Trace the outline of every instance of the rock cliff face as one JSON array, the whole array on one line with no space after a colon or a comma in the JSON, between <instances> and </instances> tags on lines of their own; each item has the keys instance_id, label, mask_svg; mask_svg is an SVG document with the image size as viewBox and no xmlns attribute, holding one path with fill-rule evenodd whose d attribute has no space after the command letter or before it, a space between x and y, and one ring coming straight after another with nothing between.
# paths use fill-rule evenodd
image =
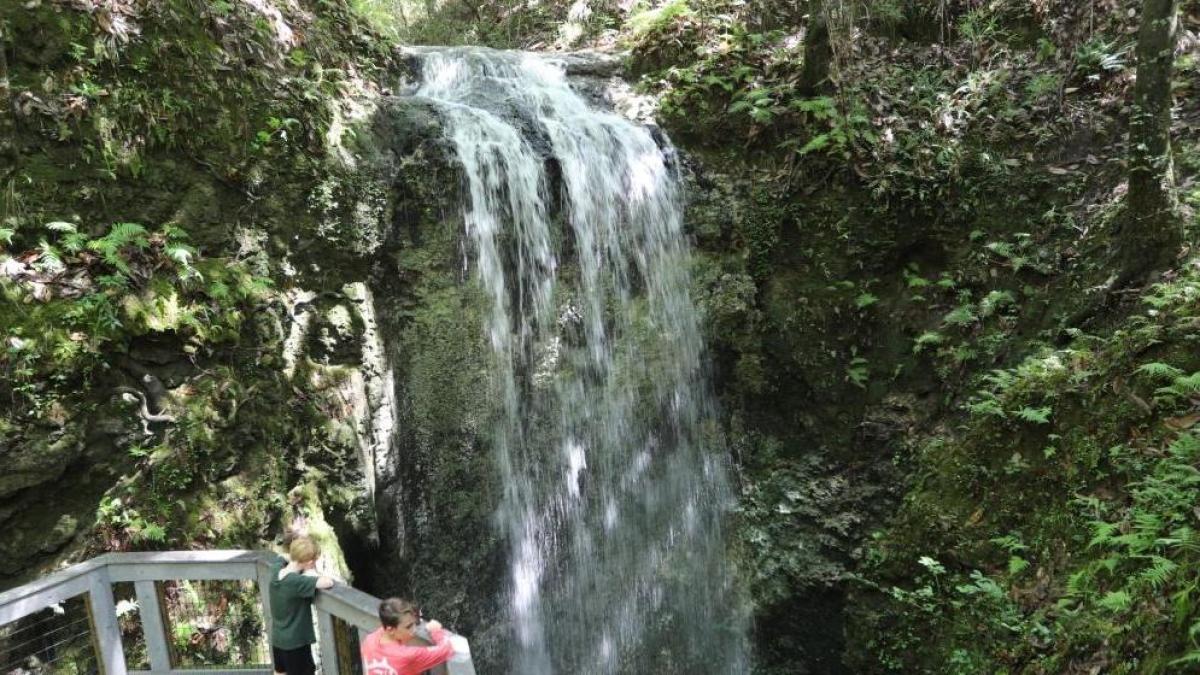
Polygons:
<instances>
[{"instance_id":1,"label":"rock cliff face","mask_svg":"<svg viewBox=\"0 0 1200 675\"><path fill-rule=\"evenodd\" d=\"M345 6L325 3L317 14L298 3L221 6L176 1L137 9L125 3L32 2L0 8L0 76L5 114L0 117L0 329L6 340L1 362L0 459L11 469L0 482L0 524L9 534L1 543L0 588L24 581L58 563L113 549L209 546L263 547L297 523L336 543L324 519L365 542L375 537L372 456L389 422L371 415L386 408L382 351L365 276L379 227L370 195L357 193L339 143L345 128L379 97L381 80L398 81L405 70Z\"/></svg>"},{"instance_id":2,"label":"rock cliff face","mask_svg":"<svg viewBox=\"0 0 1200 675\"><path fill-rule=\"evenodd\" d=\"M487 397L488 386L483 317L488 308L485 296L469 276L459 198L460 176L449 147L443 144L441 126L428 103L398 96L381 102L369 125L358 130L358 158L374 167L369 172L388 201L384 235L373 257L367 282L376 301L376 314L391 384L394 427L385 452L376 456L376 509L379 530L378 547L365 552L356 565L364 586L379 594L400 594L419 598L422 605L445 616L449 625L472 637L473 648L485 663L506 631L498 622L504 553L494 522L501 488L484 436L495 405Z\"/></svg>"}]
</instances>

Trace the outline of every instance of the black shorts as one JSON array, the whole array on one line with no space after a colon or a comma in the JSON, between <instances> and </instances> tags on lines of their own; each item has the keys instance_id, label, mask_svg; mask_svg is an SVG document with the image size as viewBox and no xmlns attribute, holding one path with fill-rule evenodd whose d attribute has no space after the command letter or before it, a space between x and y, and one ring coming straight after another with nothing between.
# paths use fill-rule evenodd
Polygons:
<instances>
[{"instance_id":1,"label":"black shorts","mask_svg":"<svg viewBox=\"0 0 1200 675\"><path fill-rule=\"evenodd\" d=\"M313 660L311 645L305 646L293 649L281 649L272 647L273 666L276 673L285 673L289 675L315 675L315 664Z\"/></svg>"}]
</instances>

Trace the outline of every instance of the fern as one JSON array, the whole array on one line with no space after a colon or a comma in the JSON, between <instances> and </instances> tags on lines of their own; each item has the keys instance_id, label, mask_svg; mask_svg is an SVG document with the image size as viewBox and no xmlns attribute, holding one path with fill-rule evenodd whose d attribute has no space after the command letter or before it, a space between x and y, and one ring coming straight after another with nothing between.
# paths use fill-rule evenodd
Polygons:
<instances>
[{"instance_id":1,"label":"fern","mask_svg":"<svg viewBox=\"0 0 1200 675\"><path fill-rule=\"evenodd\" d=\"M728 108L728 112L733 113L747 111L752 108L752 104L746 100L740 100L732 103Z\"/></svg>"},{"instance_id":2,"label":"fern","mask_svg":"<svg viewBox=\"0 0 1200 675\"><path fill-rule=\"evenodd\" d=\"M1035 408L1027 407L1023 407L1014 413L1020 419L1027 422L1038 424L1048 424L1050 415L1053 410L1049 407Z\"/></svg>"},{"instance_id":3,"label":"fern","mask_svg":"<svg viewBox=\"0 0 1200 675\"><path fill-rule=\"evenodd\" d=\"M63 249L72 254L76 254L84 250L87 246L89 239L84 233L72 232L62 238L61 243Z\"/></svg>"},{"instance_id":4,"label":"fern","mask_svg":"<svg viewBox=\"0 0 1200 675\"><path fill-rule=\"evenodd\" d=\"M943 319L943 324L951 326L966 326L976 323L978 319L975 314L973 305L968 303L957 307L945 315Z\"/></svg>"},{"instance_id":5,"label":"fern","mask_svg":"<svg viewBox=\"0 0 1200 675\"><path fill-rule=\"evenodd\" d=\"M222 301L230 299L231 295L229 286L222 281L216 280L209 284L207 288L207 293L213 300Z\"/></svg>"},{"instance_id":6,"label":"fern","mask_svg":"<svg viewBox=\"0 0 1200 675\"><path fill-rule=\"evenodd\" d=\"M1157 389L1156 394L1163 395L1169 398L1180 397L1186 397L1200 393L1200 371L1188 375L1175 377L1171 385Z\"/></svg>"},{"instance_id":7,"label":"fern","mask_svg":"<svg viewBox=\"0 0 1200 675\"><path fill-rule=\"evenodd\" d=\"M1197 537L1195 531L1189 526L1186 525L1175 529L1170 532L1170 537L1160 539L1155 543L1171 548L1190 553L1200 553L1200 537Z\"/></svg>"},{"instance_id":8,"label":"fern","mask_svg":"<svg viewBox=\"0 0 1200 675\"><path fill-rule=\"evenodd\" d=\"M171 243L164 248L165 255L184 268L190 268L192 259L196 256L196 250L192 247L185 244Z\"/></svg>"},{"instance_id":9,"label":"fern","mask_svg":"<svg viewBox=\"0 0 1200 675\"><path fill-rule=\"evenodd\" d=\"M1010 371L997 369L984 376L983 381L993 388L996 392L1001 392L1009 388L1015 383L1017 378L1015 374Z\"/></svg>"},{"instance_id":10,"label":"fern","mask_svg":"<svg viewBox=\"0 0 1200 675\"><path fill-rule=\"evenodd\" d=\"M1012 555L1029 549L1016 535L1006 535L1004 536L991 539L989 541Z\"/></svg>"},{"instance_id":11,"label":"fern","mask_svg":"<svg viewBox=\"0 0 1200 675\"><path fill-rule=\"evenodd\" d=\"M1094 570L1086 567L1071 574L1068 578L1066 589L1066 594L1070 597L1077 598L1086 595L1094 579Z\"/></svg>"},{"instance_id":12,"label":"fern","mask_svg":"<svg viewBox=\"0 0 1200 675\"><path fill-rule=\"evenodd\" d=\"M133 272L123 254L123 250L128 246L138 250L143 250L149 247L150 243L144 227L135 223L118 223L113 225L109 232L103 237L88 242L88 248L99 254L107 264L128 276Z\"/></svg>"},{"instance_id":13,"label":"fern","mask_svg":"<svg viewBox=\"0 0 1200 675\"><path fill-rule=\"evenodd\" d=\"M846 371L847 378L856 386L860 388L865 388L870 377L869 362L865 359L861 357L855 357L847 368Z\"/></svg>"},{"instance_id":14,"label":"fern","mask_svg":"<svg viewBox=\"0 0 1200 675\"><path fill-rule=\"evenodd\" d=\"M1096 603L1101 607L1115 613L1123 611L1129 608L1132 603L1132 598L1130 594L1123 590L1109 592Z\"/></svg>"},{"instance_id":15,"label":"fern","mask_svg":"<svg viewBox=\"0 0 1200 675\"><path fill-rule=\"evenodd\" d=\"M1183 371L1171 365L1159 362L1145 363L1137 369L1136 372L1151 379L1158 380L1166 380L1175 378L1182 375Z\"/></svg>"},{"instance_id":16,"label":"fern","mask_svg":"<svg viewBox=\"0 0 1200 675\"><path fill-rule=\"evenodd\" d=\"M980 316L985 317L989 317L993 315L1002 308L1015 304L1016 299L1012 293L1008 291L1001 291L993 290L982 299L979 304Z\"/></svg>"},{"instance_id":17,"label":"fern","mask_svg":"<svg viewBox=\"0 0 1200 675\"><path fill-rule=\"evenodd\" d=\"M47 268L52 271L57 271L65 268L61 252L53 245L42 239L39 244L39 250L41 251L40 262Z\"/></svg>"},{"instance_id":18,"label":"fern","mask_svg":"<svg viewBox=\"0 0 1200 675\"><path fill-rule=\"evenodd\" d=\"M994 397L986 397L969 403L964 406L965 410L974 415L985 416L994 416L1002 419L1007 418L1007 413L1000 404Z\"/></svg>"},{"instance_id":19,"label":"fern","mask_svg":"<svg viewBox=\"0 0 1200 675\"><path fill-rule=\"evenodd\" d=\"M1195 583L1193 583L1171 595L1171 601L1174 612L1174 617L1176 624L1183 625L1194 612L1194 607L1192 601L1192 595L1197 589ZM1189 637L1194 643L1196 640L1196 633L1200 628L1200 620L1193 624L1189 630Z\"/></svg>"},{"instance_id":20,"label":"fern","mask_svg":"<svg viewBox=\"0 0 1200 675\"><path fill-rule=\"evenodd\" d=\"M868 292L864 292L855 298L855 304L858 309L863 309L875 303L880 299L878 297Z\"/></svg>"},{"instance_id":21,"label":"fern","mask_svg":"<svg viewBox=\"0 0 1200 675\"><path fill-rule=\"evenodd\" d=\"M1137 575L1141 582L1148 584L1155 590L1162 590L1175 574L1179 568L1179 564L1167 558L1155 555L1151 556L1152 564Z\"/></svg>"},{"instance_id":22,"label":"fern","mask_svg":"<svg viewBox=\"0 0 1200 675\"><path fill-rule=\"evenodd\" d=\"M52 231L59 232L73 233L77 232L77 226L73 223L62 221L55 221L46 224L45 228Z\"/></svg>"},{"instance_id":23,"label":"fern","mask_svg":"<svg viewBox=\"0 0 1200 675\"><path fill-rule=\"evenodd\" d=\"M916 354L927 348L939 345L943 343L944 337L939 333L932 331L927 331L914 340L913 353Z\"/></svg>"},{"instance_id":24,"label":"fern","mask_svg":"<svg viewBox=\"0 0 1200 675\"><path fill-rule=\"evenodd\" d=\"M1103 546L1107 546L1113 541L1114 535L1119 529L1118 524L1101 521L1093 522L1093 537L1088 544L1088 548Z\"/></svg>"},{"instance_id":25,"label":"fern","mask_svg":"<svg viewBox=\"0 0 1200 675\"><path fill-rule=\"evenodd\" d=\"M140 224L124 222L113 225L110 231L105 237L120 246L131 245L138 249L144 249L149 246L149 242L146 229Z\"/></svg>"},{"instance_id":26,"label":"fern","mask_svg":"<svg viewBox=\"0 0 1200 675\"><path fill-rule=\"evenodd\" d=\"M1186 434L1179 437L1173 442L1169 448L1169 452L1172 458L1177 462L1188 465L1200 458L1200 438L1192 434Z\"/></svg>"},{"instance_id":27,"label":"fern","mask_svg":"<svg viewBox=\"0 0 1200 675\"><path fill-rule=\"evenodd\" d=\"M177 226L172 224L166 224L161 227L160 231L162 235L168 242L177 243L183 243L189 240L188 232Z\"/></svg>"}]
</instances>

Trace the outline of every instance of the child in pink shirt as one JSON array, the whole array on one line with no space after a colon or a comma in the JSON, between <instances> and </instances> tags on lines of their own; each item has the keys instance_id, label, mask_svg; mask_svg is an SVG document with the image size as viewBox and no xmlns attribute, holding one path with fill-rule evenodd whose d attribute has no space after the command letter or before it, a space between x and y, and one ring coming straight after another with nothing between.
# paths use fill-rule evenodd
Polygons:
<instances>
[{"instance_id":1,"label":"child in pink shirt","mask_svg":"<svg viewBox=\"0 0 1200 675\"><path fill-rule=\"evenodd\" d=\"M361 653L364 665L364 675L418 675L428 669L448 661L454 652L449 637L438 621L430 621L427 625L430 635L434 642L434 646L412 646L405 643L413 638L418 618L417 609L409 602L396 598L390 598L381 602L379 613L382 627L370 633L361 643Z\"/></svg>"}]
</instances>

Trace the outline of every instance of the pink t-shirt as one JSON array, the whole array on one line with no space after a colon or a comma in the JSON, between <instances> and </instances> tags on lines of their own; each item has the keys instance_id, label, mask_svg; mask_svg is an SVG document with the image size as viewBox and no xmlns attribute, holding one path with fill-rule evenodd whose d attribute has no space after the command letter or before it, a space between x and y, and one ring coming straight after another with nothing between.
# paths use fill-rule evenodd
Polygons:
<instances>
[{"instance_id":1,"label":"pink t-shirt","mask_svg":"<svg viewBox=\"0 0 1200 675\"><path fill-rule=\"evenodd\" d=\"M361 645L361 654L364 665L364 675L417 675L426 670L449 660L454 652L448 636L442 628L429 631L434 642L434 646L410 646L389 640L385 640L382 628L369 633Z\"/></svg>"}]
</instances>

